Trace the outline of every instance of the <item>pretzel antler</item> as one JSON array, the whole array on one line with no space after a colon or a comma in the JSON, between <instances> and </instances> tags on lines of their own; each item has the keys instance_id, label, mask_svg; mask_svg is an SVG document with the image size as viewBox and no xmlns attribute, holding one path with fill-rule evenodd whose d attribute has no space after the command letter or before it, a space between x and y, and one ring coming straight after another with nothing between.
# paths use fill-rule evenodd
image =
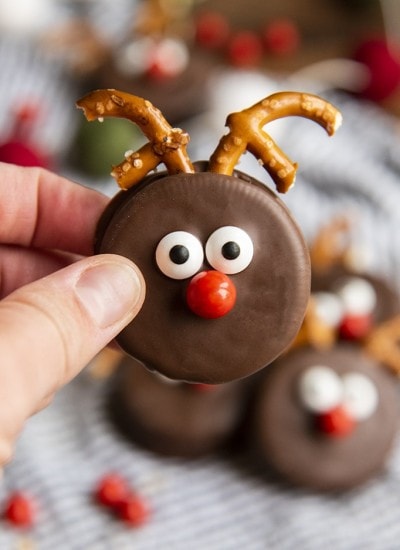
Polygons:
<instances>
[{"instance_id":1,"label":"pretzel antler","mask_svg":"<svg viewBox=\"0 0 400 550\"><path fill-rule=\"evenodd\" d=\"M400 315L395 316L376 327L366 340L365 345L365 351L388 368L395 374L400 376Z\"/></svg>"},{"instance_id":2,"label":"pretzel antler","mask_svg":"<svg viewBox=\"0 0 400 550\"><path fill-rule=\"evenodd\" d=\"M315 300L311 295L307 307L304 319L300 329L290 349L292 349L307 345L317 349L330 349L336 342L337 336L334 328L324 323L318 314Z\"/></svg>"},{"instance_id":3,"label":"pretzel antler","mask_svg":"<svg viewBox=\"0 0 400 550\"><path fill-rule=\"evenodd\" d=\"M127 154L125 160L118 165L113 167L112 175L122 189L127 189L140 181L149 172L155 169L160 163L164 163L170 174L181 173L193 173L194 169L186 151L186 146L189 141L189 135L178 128L172 128L158 109L154 107L150 101L130 94L112 89L95 90L77 101L77 106L83 110L87 120L101 120L105 117L115 117L124 118L136 123L150 141L136 152Z\"/></svg>"},{"instance_id":4,"label":"pretzel antler","mask_svg":"<svg viewBox=\"0 0 400 550\"><path fill-rule=\"evenodd\" d=\"M320 229L314 240L310 246L310 256L312 268L315 272L322 273L330 270L336 265L345 265L351 248L350 241L350 233L351 223L350 218L342 215L336 217Z\"/></svg>"},{"instance_id":5,"label":"pretzel antler","mask_svg":"<svg viewBox=\"0 0 400 550\"><path fill-rule=\"evenodd\" d=\"M223 174L231 175L242 154L248 150L260 161L271 176L279 192L286 193L294 183L297 167L278 147L269 135L262 130L263 126L269 122L287 116L299 116L313 120L324 128L329 135L333 135L342 122L341 114L335 107L320 97L306 93L292 92L280 92L267 97L258 103L240 112L233 113L228 116L226 123L230 130L228 134L223 136L210 159L209 171Z\"/></svg>"}]
</instances>

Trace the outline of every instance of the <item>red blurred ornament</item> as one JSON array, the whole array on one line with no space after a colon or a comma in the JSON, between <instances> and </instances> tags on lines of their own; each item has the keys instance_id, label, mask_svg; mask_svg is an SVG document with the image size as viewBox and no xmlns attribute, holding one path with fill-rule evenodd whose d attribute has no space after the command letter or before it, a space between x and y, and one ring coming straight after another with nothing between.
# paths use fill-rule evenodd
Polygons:
<instances>
[{"instance_id":1,"label":"red blurred ornament","mask_svg":"<svg viewBox=\"0 0 400 550\"><path fill-rule=\"evenodd\" d=\"M254 32L250 31L241 31L233 35L228 45L227 50L228 59L234 66L243 68L255 66L260 63L263 55L263 46L261 38Z\"/></svg>"},{"instance_id":2,"label":"red blurred ornament","mask_svg":"<svg viewBox=\"0 0 400 550\"><path fill-rule=\"evenodd\" d=\"M400 46L394 44L390 44L384 39L369 39L360 44L354 54L354 59L366 66L370 73L368 82L360 92L360 95L365 98L377 102L382 101L389 97L398 87L400 83Z\"/></svg>"},{"instance_id":3,"label":"red blurred ornament","mask_svg":"<svg viewBox=\"0 0 400 550\"><path fill-rule=\"evenodd\" d=\"M37 106L30 103L26 103L16 110L13 126L9 136L4 143L0 145L0 161L11 164L15 164L21 166L26 166L49 167L49 159L36 147L31 143L30 136L34 124L37 119L39 111Z\"/></svg>"},{"instance_id":4,"label":"red blurred ornament","mask_svg":"<svg viewBox=\"0 0 400 550\"><path fill-rule=\"evenodd\" d=\"M233 283L228 276L220 272L211 270L201 272L194 276L190 282L187 289L186 296L187 303L190 309L198 316L209 319L213 319L221 317L228 313L234 306L236 299L236 289Z\"/></svg>"},{"instance_id":5,"label":"red blurred ornament","mask_svg":"<svg viewBox=\"0 0 400 550\"><path fill-rule=\"evenodd\" d=\"M277 55L289 55L296 52L300 45L300 33L297 25L291 19L277 19L265 25L263 36L264 43L267 50Z\"/></svg>"},{"instance_id":6,"label":"red blurred ornament","mask_svg":"<svg viewBox=\"0 0 400 550\"><path fill-rule=\"evenodd\" d=\"M230 34L230 27L226 19L222 14L216 12L209 11L199 14L195 23L195 31L196 41L202 46L206 48L215 49L222 47L227 41Z\"/></svg>"}]
</instances>

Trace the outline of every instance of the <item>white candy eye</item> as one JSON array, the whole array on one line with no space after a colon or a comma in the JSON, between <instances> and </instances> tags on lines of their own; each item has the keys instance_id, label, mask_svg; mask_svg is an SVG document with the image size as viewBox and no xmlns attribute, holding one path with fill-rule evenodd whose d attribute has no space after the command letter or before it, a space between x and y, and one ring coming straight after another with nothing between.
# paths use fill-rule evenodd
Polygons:
<instances>
[{"instance_id":1,"label":"white candy eye","mask_svg":"<svg viewBox=\"0 0 400 550\"><path fill-rule=\"evenodd\" d=\"M150 61L160 68L163 73L168 76L172 76L177 75L183 71L188 64L189 60L189 53L185 44L180 40L172 38L164 38L161 42L154 47L150 57Z\"/></svg>"},{"instance_id":2,"label":"white candy eye","mask_svg":"<svg viewBox=\"0 0 400 550\"><path fill-rule=\"evenodd\" d=\"M143 37L129 43L118 51L118 55L115 56L115 61L119 71L128 76L135 76L144 73L149 63L151 52L154 47L154 41L147 37Z\"/></svg>"},{"instance_id":3,"label":"white candy eye","mask_svg":"<svg viewBox=\"0 0 400 550\"><path fill-rule=\"evenodd\" d=\"M243 230L234 226L225 226L219 228L210 235L205 248L207 260L213 268L225 274L234 274L243 271L250 263L252 259L254 250L252 241L248 234Z\"/></svg>"},{"instance_id":4,"label":"white candy eye","mask_svg":"<svg viewBox=\"0 0 400 550\"><path fill-rule=\"evenodd\" d=\"M170 278L179 280L188 278L194 275L200 268L204 259L203 249L199 240L193 234L183 231L175 231L164 236L158 244L155 255L157 265L162 272Z\"/></svg>"},{"instance_id":5,"label":"white candy eye","mask_svg":"<svg viewBox=\"0 0 400 550\"><path fill-rule=\"evenodd\" d=\"M342 378L344 391L343 403L346 408L356 420L364 420L371 416L376 410L378 403L378 392L375 385L370 378L360 373L354 372L345 374Z\"/></svg>"},{"instance_id":6,"label":"white candy eye","mask_svg":"<svg viewBox=\"0 0 400 550\"><path fill-rule=\"evenodd\" d=\"M302 375L300 379L299 389L301 402L310 412L317 413L324 413L334 408L341 402L343 394L343 388L341 380L337 374L329 367L316 365L307 369Z\"/></svg>"},{"instance_id":7,"label":"white candy eye","mask_svg":"<svg viewBox=\"0 0 400 550\"><path fill-rule=\"evenodd\" d=\"M319 319L326 325L333 328L337 327L340 323L342 319L343 315L343 308L342 304L340 300L335 294L328 292L317 292L312 295L315 301L316 313Z\"/></svg>"},{"instance_id":8,"label":"white candy eye","mask_svg":"<svg viewBox=\"0 0 400 550\"><path fill-rule=\"evenodd\" d=\"M364 315L371 314L375 308L377 299L375 290L371 283L364 279L359 277L351 277L345 279L336 286L336 293L343 305L345 313L351 315Z\"/></svg>"}]
</instances>

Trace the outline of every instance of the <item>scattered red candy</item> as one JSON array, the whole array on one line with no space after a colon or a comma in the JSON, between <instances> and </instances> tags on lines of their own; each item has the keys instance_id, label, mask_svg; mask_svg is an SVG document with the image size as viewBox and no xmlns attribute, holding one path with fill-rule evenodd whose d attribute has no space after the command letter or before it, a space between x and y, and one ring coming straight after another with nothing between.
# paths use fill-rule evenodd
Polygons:
<instances>
[{"instance_id":1,"label":"scattered red candy","mask_svg":"<svg viewBox=\"0 0 400 550\"><path fill-rule=\"evenodd\" d=\"M16 526L27 528L33 526L36 520L37 514L37 507L35 502L31 496L22 492L15 492L10 496L5 509L4 516L8 521Z\"/></svg>"},{"instance_id":2,"label":"scattered red candy","mask_svg":"<svg viewBox=\"0 0 400 550\"><path fill-rule=\"evenodd\" d=\"M227 53L229 59L232 64L238 67L251 67L260 63L263 55L263 46L261 38L254 32L250 31L241 31L234 35L228 45L228 49Z\"/></svg>"},{"instance_id":3,"label":"scattered red candy","mask_svg":"<svg viewBox=\"0 0 400 550\"><path fill-rule=\"evenodd\" d=\"M339 327L339 335L341 339L348 340L359 340L365 338L371 330L373 325L373 320L371 315L348 315L343 318L341 323Z\"/></svg>"},{"instance_id":4,"label":"scattered red candy","mask_svg":"<svg viewBox=\"0 0 400 550\"><path fill-rule=\"evenodd\" d=\"M232 309L236 300L236 289L233 283L228 276L220 272L211 270L209 271L203 271L197 274L190 282L187 289L186 298L189 308L197 315L204 318L211 319L222 317Z\"/></svg>"},{"instance_id":5,"label":"scattered red candy","mask_svg":"<svg viewBox=\"0 0 400 550\"><path fill-rule=\"evenodd\" d=\"M353 430L355 426L355 422L354 420L343 406L339 406L329 411L321 414L316 417L317 428L323 433L331 437L343 437L349 435Z\"/></svg>"},{"instance_id":6,"label":"scattered red candy","mask_svg":"<svg viewBox=\"0 0 400 550\"><path fill-rule=\"evenodd\" d=\"M125 479L117 473L110 473L101 479L95 491L95 497L97 501L104 506L113 507L118 505L128 497L129 493L129 488Z\"/></svg>"},{"instance_id":7,"label":"scattered red candy","mask_svg":"<svg viewBox=\"0 0 400 550\"><path fill-rule=\"evenodd\" d=\"M214 49L222 47L226 42L229 36L230 32L229 24L224 16L216 12L207 11L200 14L197 19L195 33L197 42L202 46L207 48Z\"/></svg>"},{"instance_id":8,"label":"scattered red candy","mask_svg":"<svg viewBox=\"0 0 400 550\"><path fill-rule=\"evenodd\" d=\"M286 19L277 19L268 24L265 28L263 33L264 43L268 51L278 55L289 55L296 52L300 44L300 34L297 25L292 20Z\"/></svg>"},{"instance_id":9,"label":"scattered red candy","mask_svg":"<svg viewBox=\"0 0 400 550\"><path fill-rule=\"evenodd\" d=\"M150 509L146 501L137 494L132 491L126 479L116 473L109 473L102 478L95 489L95 498L98 503L112 510L118 517L131 526L138 527L147 522L150 514Z\"/></svg>"},{"instance_id":10,"label":"scattered red candy","mask_svg":"<svg viewBox=\"0 0 400 550\"><path fill-rule=\"evenodd\" d=\"M150 510L148 504L144 500L144 499L135 494L132 494L120 503L116 509L118 516L125 522L130 525L134 527L139 527L147 523L150 514Z\"/></svg>"}]
</instances>

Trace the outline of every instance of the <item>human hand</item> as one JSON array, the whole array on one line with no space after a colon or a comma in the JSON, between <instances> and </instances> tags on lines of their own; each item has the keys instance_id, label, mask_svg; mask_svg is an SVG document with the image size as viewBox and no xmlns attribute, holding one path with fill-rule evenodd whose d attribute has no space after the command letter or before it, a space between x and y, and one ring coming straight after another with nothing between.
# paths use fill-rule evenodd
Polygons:
<instances>
[{"instance_id":1,"label":"human hand","mask_svg":"<svg viewBox=\"0 0 400 550\"><path fill-rule=\"evenodd\" d=\"M50 402L56 391L80 372L96 354L114 338L137 314L144 300L144 280L137 267L125 258L113 255L90 256L96 223L108 200L105 196L41 169L23 168L0 163L0 421L0 465L9 461L13 453L13 445L27 418Z\"/></svg>"}]
</instances>

